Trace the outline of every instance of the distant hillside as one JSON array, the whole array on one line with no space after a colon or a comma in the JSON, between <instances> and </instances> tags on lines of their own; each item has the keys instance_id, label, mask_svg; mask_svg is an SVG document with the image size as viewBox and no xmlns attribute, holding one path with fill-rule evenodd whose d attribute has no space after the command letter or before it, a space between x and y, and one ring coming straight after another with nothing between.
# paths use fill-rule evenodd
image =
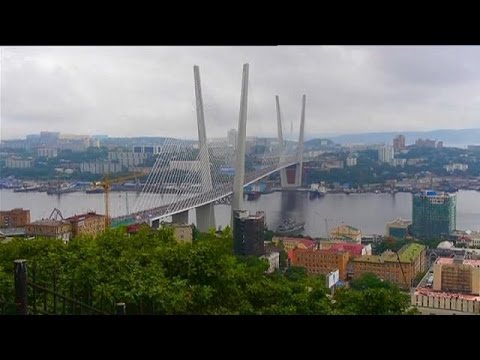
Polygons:
<instances>
[{"instance_id":1,"label":"distant hillside","mask_svg":"<svg viewBox=\"0 0 480 360\"><path fill-rule=\"evenodd\" d=\"M406 138L406 145L412 144L419 138L427 138L439 141L443 141L444 146L454 146L463 147L467 145L471 145L480 144L480 128L475 129L445 130L423 131L425 132L417 131L413 132L409 131L368 133L351 134L329 137L330 140L340 144L357 144L380 143L385 143L392 144L393 138L402 133Z\"/></svg>"}]
</instances>

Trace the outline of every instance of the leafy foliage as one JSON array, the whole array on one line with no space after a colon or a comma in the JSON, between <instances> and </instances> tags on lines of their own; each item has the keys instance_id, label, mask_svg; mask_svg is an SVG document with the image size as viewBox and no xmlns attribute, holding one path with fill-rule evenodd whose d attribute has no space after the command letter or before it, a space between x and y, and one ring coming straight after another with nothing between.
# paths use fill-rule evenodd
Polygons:
<instances>
[{"instance_id":1,"label":"leafy foliage","mask_svg":"<svg viewBox=\"0 0 480 360\"><path fill-rule=\"evenodd\" d=\"M13 261L20 258L27 259L28 277L36 268L36 282L52 288L52 279L56 279L57 292L68 294L74 287L75 298L105 312L113 312L115 302L126 302L127 314L332 314L386 314L401 313L405 308L402 295L395 287L378 286L378 280L368 279L354 282L352 289L339 290L335 297L335 304L327 297L323 277L308 276L303 268L291 267L286 272L264 273L268 266L267 261L252 257L234 257L231 231L228 227L221 232L198 233L193 243L176 243L172 229L166 228L155 230L145 227L131 235L120 229L110 231L95 238L89 237L77 238L65 245L61 240L43 239L28 240L18 239L0 245L0 302L14 303L13 278Z\"/></svg>"},{"instance_id":2,"label":"leafy foliage","mask_svg":"<svg viewBox=\"0 0 480 360\"><path fill-rule=\"evenodd\" d=\"M352 281L349 288L342 288L337 291L334 296L334 313L345 314L376 315L397 315L407 313L409 306L409 298L408 294L402 293L397 286L387 281L382 281L373 274L366 273L357 279Z\"/></svg>"}]
</instances>

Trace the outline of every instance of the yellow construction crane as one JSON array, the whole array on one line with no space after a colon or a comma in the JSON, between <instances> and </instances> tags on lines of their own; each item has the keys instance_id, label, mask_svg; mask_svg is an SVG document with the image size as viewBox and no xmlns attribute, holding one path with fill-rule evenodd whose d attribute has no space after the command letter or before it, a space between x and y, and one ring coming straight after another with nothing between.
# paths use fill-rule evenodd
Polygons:
<instances>
[{"instance_id":1,"label":"yellow construction crane","mask_svg":"<svg viewBox=\"0 0 480 360\"><path fill-rule=\"evenodd\" d=\"M147 172L138 172L131 175L110 179L109 178L108 174L104 177L103 181L98 182L94 182L94 185L101 187L104 189L105 213L105 231L109 228L110 223L109 208L109 197L112 184L122 183L123 182L134 179L144 176L148 174Z\"/></svg>"}]
</instances>

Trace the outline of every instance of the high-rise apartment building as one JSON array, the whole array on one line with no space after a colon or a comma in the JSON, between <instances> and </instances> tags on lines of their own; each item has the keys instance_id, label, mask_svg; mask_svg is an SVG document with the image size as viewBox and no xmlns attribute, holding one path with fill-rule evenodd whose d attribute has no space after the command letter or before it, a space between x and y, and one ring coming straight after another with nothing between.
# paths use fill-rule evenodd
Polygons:
<instances>
[{"instance_id":1,"label":"high-rise apartment building","mask_svg":"<svg viewBox=\"0 0 480 360\"><path fill-rule=\"evenodd\" d=\"M383 146L378 149L378 157L380 162L385 163L392 163L392 162L394 158L394 151L393 147L386 145L387 146Z\"/></svg>"},{"instance_id":2,"label":"high-rise apartment building","mask_svg":"<svg viewBox=\"0 0 480 360\"><path fill-rule=\"evenodd\" d=\"M395 151L405 150L405 136L401 135L399 135L393 139L393 147Z\"/></svg>"},{"instance_id":3,"label":"high-rise apartment building","mask_svg":"<svg viewBox=\"0 0 480 360\"><path fill-rule=\"evenodd\" d=\"M431 190L425 190L413 196L412 227L413 236L420 238L429 239L449 235L452 231L456 229L456 195L442 192L438 192Z\"/></svg>"},{"instance_id":4,"label":"high-rise apartment building","mask_svg":"<svg viewBox=\"0 0 480 360\"><path fill-rule=\"evenodd\" d=\"M264 239L265 217L264 212L258 212L251 216L247 210L235 210L234 215L233 231L234 239L234 251L235 255L244 256L260 256L264 255Z\"/></svg>"}]
</instances>

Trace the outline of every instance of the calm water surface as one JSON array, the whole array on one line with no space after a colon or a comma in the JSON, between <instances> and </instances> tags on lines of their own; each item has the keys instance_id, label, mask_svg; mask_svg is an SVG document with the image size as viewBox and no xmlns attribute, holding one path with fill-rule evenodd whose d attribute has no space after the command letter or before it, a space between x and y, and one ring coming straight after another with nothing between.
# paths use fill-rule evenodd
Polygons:
<instances>
[{"instance_id":1,"label":"calm water surface","mask_svg":"<svg viewBox=\"0 0 480 360\"><path fill-rule=\"evenodd\" d=\"M398 217L411 220L412 204L412 193L382 194L328 194L322 198L310 200L307 193L295 192L276 192L264 195L254 201L244 201L245 208L251 211L262 210L266 212L267 224L270 229L276 228L283 219L290 218L305 222L305 229L304 234L316 237L326 235L326 225L330 229L344 223L360 228L364 234L385 234L386 223ZM79 192L59 195L48 195L44 193L15 193L11 190L2 189L0 193L0 210L8 210L18 206L31 210L31 216L32 220L47 218L55 207L59 209L65 217L93 210L100 213L104 213L104 194L88 194ZM458 191L457 196L457 229L463 229L480 230L480 192L474 191ZM127 213L127 207L131 212L139 195L134 192L112 192L110 197L111 211L112 216L119 216ZM226 226L230 220L230 207L226 205L216 205L215 210L217 225ZM195 210L190 210L189 215L190 222L195 222ZM166 198L172 195L162 195Z\"/></svg>"}]
</instances>

